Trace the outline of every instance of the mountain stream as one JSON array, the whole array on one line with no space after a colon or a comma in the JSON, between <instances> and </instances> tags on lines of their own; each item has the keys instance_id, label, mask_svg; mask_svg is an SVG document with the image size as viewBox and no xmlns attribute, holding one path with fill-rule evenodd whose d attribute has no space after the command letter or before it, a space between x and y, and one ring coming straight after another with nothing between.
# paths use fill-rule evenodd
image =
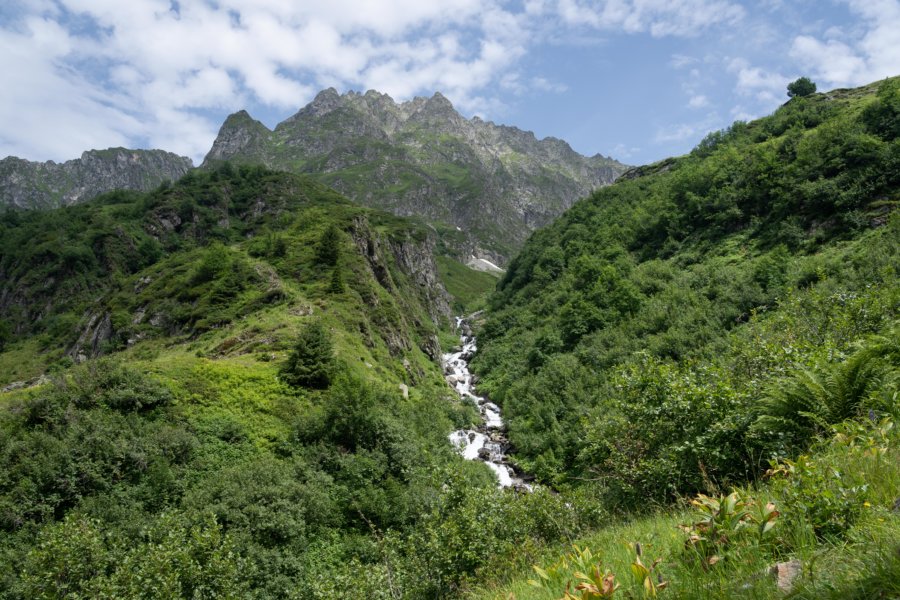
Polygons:
<instances>
[{"instance_id":1,"label":"mountain stream","mask_svg":"<svg viewBox=\"0 0 900 600\"><path fill-rule=\"evenodd\" d=\"M523 491L531 491L532 487L522 479L508 462L507 454L509 443L506 437L500 408L486 398L476 395L473 384L473 374L469 371L468 362L477 350L476 341L467 322L464 317L456 317L457 329L460 333L461 350L442 355L445 377L449 385L454 388L463 400L472 403L479 411L483 420L482 424L474 429L456 430L449 435L450 440L464 458L471 460L481 460L497 475L499 487L510 487Z\"/></svg>"}]
</instances>

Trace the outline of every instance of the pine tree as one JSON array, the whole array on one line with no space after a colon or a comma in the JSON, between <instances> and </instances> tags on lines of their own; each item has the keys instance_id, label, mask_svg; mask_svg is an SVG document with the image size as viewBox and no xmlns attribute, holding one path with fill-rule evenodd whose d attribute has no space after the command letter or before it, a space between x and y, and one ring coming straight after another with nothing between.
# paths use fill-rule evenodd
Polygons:
<instances>
[{"instance_id":1,"label":"pine tree","mask_svg":"<svg viewBox=\"0 0 900 600\"><path fill-rule=\"evenodd\" d=\"M340 234L338 229L333 223L326 228L321 237L317 249L317 256L320 263L329 266L336 266L340 255Z\"/></svg>"},{"instance_id":2,"label":"pine tree","mask_svg":"<svg viewBox=\"0 0 900 600\"><path fill-rule=\"evenodd\" d=\"M344 292L345 288L343 280L342 273L340 266L335 266L333 270L329 287L329 292L333 294L340 294Z\"/></svg>"},{"instance_id":3,"label":"pine tree","mask_svg":"<svg viewBox=\"0 0 900 600\"><path fill-rule=\"evenodd\" d=\"M283 380L292 386L319 389L326 389L330 385L335 363L332 341L329 332L320 322L314 322L305 327L301 333L293 349L286 362L282 367L280 373Z\"/></svg>"}]
</instances>

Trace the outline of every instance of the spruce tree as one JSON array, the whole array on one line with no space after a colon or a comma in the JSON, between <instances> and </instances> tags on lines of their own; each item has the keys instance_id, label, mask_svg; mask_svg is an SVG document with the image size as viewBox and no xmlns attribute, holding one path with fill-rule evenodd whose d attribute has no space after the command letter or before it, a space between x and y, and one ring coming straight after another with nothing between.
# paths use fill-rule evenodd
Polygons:
<instances>
[{"instance_id":1,"label":"spruce tree","mask_svg":"<svg viewBox=\"0 0 900 600\"><path fill-rule=\"evenodd\" d=\"M340 294L344 292L345 288L343 280L342 273L340 266L335 266L333 270L329 287L329 291L333 294Z\"/></svg>"},{"instance_id":2,"label":"spruce tree","mask_svg":"<svg viewBox=\"0 0 900 600\"><path fill-rule=\"evenodd\" d=\"M317 257L320 263L329 266L336 266L340 255L340 234L338 229L333 223L326 228L321 237L317 249Z\"/></svg>"},{"instance_id":3,"label":"spruce tree","mask_svg":"<svg viewBox=\"0 0 900 600\"><path fill-rule=\"evenodd\" d=\"M280 373L283 380L292 386L319 389L326 389L330 385L335 363L332 341L329 332L320 322L313 322L304 328L286 362L282 367Z\"/></svg>"}]
</instances>

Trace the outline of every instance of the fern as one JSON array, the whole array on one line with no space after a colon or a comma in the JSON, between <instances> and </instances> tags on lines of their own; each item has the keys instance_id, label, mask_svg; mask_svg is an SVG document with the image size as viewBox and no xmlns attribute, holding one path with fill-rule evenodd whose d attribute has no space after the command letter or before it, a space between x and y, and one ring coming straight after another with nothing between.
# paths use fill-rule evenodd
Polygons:
<instances>
[{"instance_id":1,"label":"fern","mask_svg":"<svg viewBox=\"0 0 900 600\"><path fill-rule=\"evenodd\" d=\"M827 432L832 425L858 415L874 398L874 404L890 409L885 403L876 401L878 397L895 397L889 392L897 387L900 361L900 345L897 326L888 335L874 337L843 363L822 363L812 368L800 368L790 375L777 380L768 387L759 405L759 414L752 428L756 436L782 446L781 451L806 445L814 436Z\"/></svg>"}]
</instances>

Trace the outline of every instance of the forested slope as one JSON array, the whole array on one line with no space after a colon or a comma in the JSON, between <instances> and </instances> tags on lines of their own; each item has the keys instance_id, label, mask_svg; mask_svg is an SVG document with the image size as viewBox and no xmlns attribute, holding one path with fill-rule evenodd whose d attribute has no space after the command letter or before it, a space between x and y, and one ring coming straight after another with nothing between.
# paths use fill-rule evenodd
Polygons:
<instances>
[{"instance_id":1,"label":"forested slope","mask_svg":"<svg viewBox=\"0 0 900 600\"><path fill-rule=\"evenodd\" d=\"M542 482L606 515L560 539L555 550L540 549L477 588L470 597L534 599L620 597L727 598L892 598L900 596L900 514L900 438L894 425L900 415L900 214L900 80L894 79L858 89L794 98L768 117L711 134L689 155L636 169L574 206L555 223L533 235L500 282L480 332L475 368L482 377L479 387L503 408L515 459Z\"/></svg>"},{"instance_id":2,"label":"forested slope","mask_svg":"<svg viewBox=\"0 0 900 600\"><path fill-rule=\"evenodd\" d=\"M757 475L770 456L800 449L818 427L810 420L771 429L759 420L764 400L787 389L781 378L829 377L874 334L891 335L897 320L899 225L893 211L900 199L900 82L896 79L863 88L794 98L769 117L711 134L689 155L636 170L572 208L554 224L534 234L501 281L480 338L482 349L475 366L483 376L482 387L504 408L519 461L547 483L592 481L615 501L630 506L649 498L658 501ZM891 412L897 406L889 400L897 380L855 390L828 422L869 409Z\"/></svg>"},{"instance_id":3,"label":"forested slope","mask_svg":"<svg viewBox=\"0 0 900 600\"><path fill-rule=\"evenodd\" d=\"M461 404L444 382L439 365L440 343L452 315L431 254L432 234L421 224L357 206L310 179L254 167L223 165L148 193L116 192L77 206L47 212L5 213L0 226L0 310L2 321L0 416L0 598L340 597L353 585L366 597L394 597L394 590L426 598L472 572L478 561L463 559L459 549L468 543L443 527L462 501L496 506L500 496L488 469L457 457L446 437L450 431L476 421L478 412ZM510 545L532 530L510 532ZM515 501L506 510L527 514Z\"/></svg>"}]
</instances>

